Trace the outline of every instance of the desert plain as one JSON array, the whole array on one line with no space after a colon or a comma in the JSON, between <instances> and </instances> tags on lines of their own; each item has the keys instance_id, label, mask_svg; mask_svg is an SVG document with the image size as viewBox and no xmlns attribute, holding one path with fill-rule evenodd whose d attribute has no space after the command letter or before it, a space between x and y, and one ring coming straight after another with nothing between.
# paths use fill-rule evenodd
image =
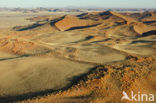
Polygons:
<instances>
[{"instance_id":1,"label":"desert plain","mask_svg":"<svg viewBox=\"0 0 156 103\"><path fill-rule=\"evenodd\" d=\"M130 103L126 100L121 101L123 91L125 91L129 94L133 91L137 93L139 92L156 95L156 12L149 11L143 12L122 12L104 11L102 12L68 13L64 12L58 13L51 13L47 12L37 13L3 12L0 12L0 103L8 103L12 102L23 103L121 103Z\"/></svg>"}]
</instances>

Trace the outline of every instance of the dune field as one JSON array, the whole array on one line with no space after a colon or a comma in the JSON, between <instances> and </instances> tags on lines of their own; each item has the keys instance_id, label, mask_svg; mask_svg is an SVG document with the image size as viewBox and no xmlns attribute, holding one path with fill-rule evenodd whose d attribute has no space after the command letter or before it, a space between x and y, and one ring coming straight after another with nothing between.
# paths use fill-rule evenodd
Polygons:
<instances>
[{"instance_id":1,"label":"dune field","mask_svg":"<svg viewBox=\"0 0 156 103\"><path fill-rule=\"evenodd\" d=\"M128 13L108 11L101 12L75 13L34 13L0 12L0 103L8 103L12 102L19 103L121 103L131 103L126 100L121 101L123 91L129 94L133 91L137 93L138 91L142 93L153 94L156 96L156 12L149 11L137 13L126 12Z\"/></svg>"}]
</instances>

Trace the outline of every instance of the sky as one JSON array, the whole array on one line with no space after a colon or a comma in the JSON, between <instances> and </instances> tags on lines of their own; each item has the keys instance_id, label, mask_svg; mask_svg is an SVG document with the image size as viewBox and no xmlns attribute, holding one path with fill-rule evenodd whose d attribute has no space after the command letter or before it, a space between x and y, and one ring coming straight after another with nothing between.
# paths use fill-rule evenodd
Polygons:
<instances>
[{"instance_id":1,"label":"sky","mask_svg":"<svg viewBox=\"0 0 156 103\"><path fill-rule=\"evenodd\" d=\"M25 8L40 7L66 7L70 6L75 7L95 7L112 8L156 8L156 0L0 0L0 7L21 7Z\"/></svg>"}]
</instances>

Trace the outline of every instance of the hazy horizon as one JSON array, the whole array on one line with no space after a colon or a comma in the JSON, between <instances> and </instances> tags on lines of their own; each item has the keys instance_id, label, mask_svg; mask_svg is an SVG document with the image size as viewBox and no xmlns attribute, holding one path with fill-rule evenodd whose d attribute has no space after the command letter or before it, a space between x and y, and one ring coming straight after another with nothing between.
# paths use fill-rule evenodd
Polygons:
<instances>
[{"instance_id":1,"label":"hazy horizon","mask_svg":"<svg viewBox=\"0 0 156 103\"><path fill-rule=\"evenodd\" d=\"M140 1L132 0L118 0L118 2L115 0L84 0L86 1L82 0L77 1L79 0L0 0L0 7L15 8L19 8L17 7L24 8L30 8L43 7L47 8L48 7L60 8L69 7L84 7L101 8L156 8L156 1L154 0L141 0L141 3Z\"/></svg>"}]
</instances>

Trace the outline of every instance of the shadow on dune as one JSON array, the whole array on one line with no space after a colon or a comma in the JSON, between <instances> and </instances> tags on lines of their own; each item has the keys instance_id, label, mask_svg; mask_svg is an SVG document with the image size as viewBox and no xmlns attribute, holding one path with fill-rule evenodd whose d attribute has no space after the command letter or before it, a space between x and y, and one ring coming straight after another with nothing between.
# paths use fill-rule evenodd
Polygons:
<instances>
[{"instance_id":1,"label":"shadow on dune","mask_svg":"<svg viewBox=\"0 0 156 103\"><path fill-rule=\"evenodd\" d=\"M28 57L32 55L26 55L28 54L24 55L23 55L16 57L5 58L1 58L0 61L4 61L14 59L25 57Z\"/></svg>"},{"instance_id":2,"label":"shadow on dune","mask_svg":"<svg viewBox=\"0 0 156 103\"><path fill-rule=\"evenodd\" d=\"M139 40L137 41L132 41L131 45L132 44L141 43L152 43L156 41L153 41L143 40Z\"/></svg>"},{"instance_id":3,"label":"shadow on dune","mask_svg":"<svg viewBox=\"0 0 156 103\"><path fill-rule=\"evenodd\" d=\"M147 24L156 23L156 21L144 21L146 22L142 22Z\"/></svg>"},{"instance_id":4,"label":"shadow on dune","mask_svg":"<svg viewBox=\"0 0 156 103\"><path fill-rule=\"evenodd\" d=\"M92 43L96 43L103 42L111 40L111 38L108 38L104 40L100 40L91 42Z\"/></svg>"},{"instance_id":5,"label":"shadow on dune","mask_svg":"<svg viewBox=\"0 0 156 103\"><path fill-rule=\"evenodd\" d=\"M145 36L156 35L156 30L151 30L153 31L149 31L142 34L142 36Z\"/></svg>"},{"instance_id":6,"label":"shadow on dune","mask_svg":"<svg viewBox=\"0 0 156 103\"><path fill-rule=\"evenodd\" d=\"M63 19L64 17L64 16L56 19L54 19L50 21L44 20L48 22L47 23L39 24L38 22L23 28L16 30L18 31L22 31L34 29L38 27L40 27L44 25L49 23L51 26L54 26L55 23Z\"/></svg>"},{"instance_id":7,"label":"shadow on dune","mask_svg":"<svg viewBox=\"0 0 156 103\"><path fill-rule=\"evenodd\" d=\"M15 57L5 58L0 58L0 61L4 61L14 59L26 57L29 57L37 55L42 55L48 53L50 53L52 51L50 50L40 53L36 54L26 54Z\"/></svg>"},{"instance_id":8,"label":"shadow on dune","mask_svg":"<svg viewBox=\"0 0 156 103\"><path fill-rule=\"evenodd\" d=\"M94 36L88 36L82 40L71 42L72 43L77 43L85 41L90 40L94 38Z\"/></svg>"},{"instance_id":9,"label":"shadow on dune","mask_svg":"<svg viewBox=\"0 0 156 103\"><path fill-rule=\"evenodd\" d=\"M34 24L32 25L18 30L16 31L21 31L33 29L40 26L45 25L43 24Z\"/></svg>"},{"instance_id":10,"label":"shadow on dune","mask_svg":"<svg viewBox=\"0 0 156 103\"><path fill-rule=\"evenodd\" d=\"M80 80L85 79L86 75L87 75L93 72L93 70L94 70L98 67L100 66L95 66L95 67L90 69L87 73L82 74L78 76L75 76L71 78L69 78L69 81L71 81L71 83L65 87L60 89L56 90L51 89L37 92L29 93L21 95L13 96L4 97L0 97L0 103L10 103L24 100L29 99L31 99L35 97L39 97L47 95L51 93L57 93L58 91L62 91L66 90L72 86L77 84Z\"/></svg>"}]
</instances>

